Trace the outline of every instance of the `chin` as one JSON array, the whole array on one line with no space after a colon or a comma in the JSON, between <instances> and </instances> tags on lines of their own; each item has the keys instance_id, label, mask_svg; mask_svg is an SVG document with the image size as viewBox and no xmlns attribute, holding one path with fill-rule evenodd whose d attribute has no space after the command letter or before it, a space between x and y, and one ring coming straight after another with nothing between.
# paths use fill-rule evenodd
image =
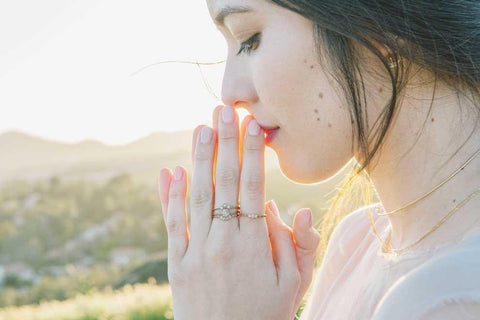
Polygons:
<instances>
[{"instance_id":1,"label":"chin","mask_svg":"<svg viewBox=\"0 0 480 320\"><path fill-rule=\"evenodd\" d=\"M278 161L282 174L289 180L295 183L306 184L322 183L332 178L342 171L342 168L338 166L326 165L321 166L321 161L318 160L313 163L299 157L292 159L290 158L286 159L278 154Z\"/></svg>"}]
</instances>

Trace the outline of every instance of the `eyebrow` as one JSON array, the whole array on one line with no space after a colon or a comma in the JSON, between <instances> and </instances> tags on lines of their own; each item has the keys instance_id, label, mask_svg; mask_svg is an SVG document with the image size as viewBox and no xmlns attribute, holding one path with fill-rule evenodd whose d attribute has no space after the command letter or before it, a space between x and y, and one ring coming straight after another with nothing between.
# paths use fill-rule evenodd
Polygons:
<instances>
[{"instance_id":1,"label":"eyebrow","mask_svg":"<svg viewBox=\"0 0 480 320\"><path fill-rule=\"evenodd\" d=\"M251 7L245 6L236 6L234 7L230 6L226 6L220 10L214 19L214 23L219 26L224 26L224 21L227 16L233 14L245 13L254 11Z\"/></svg>"}]
</instances>

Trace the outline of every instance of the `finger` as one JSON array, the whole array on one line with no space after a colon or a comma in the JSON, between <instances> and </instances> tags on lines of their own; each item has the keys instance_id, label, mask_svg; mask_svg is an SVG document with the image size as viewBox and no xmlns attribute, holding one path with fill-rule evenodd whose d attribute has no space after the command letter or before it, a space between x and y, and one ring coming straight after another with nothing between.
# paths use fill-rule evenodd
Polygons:
<instances>
[{"instance_id":1,"label":"finger","mask_svg":"<svg viewBox=\"0 0 480 320\"><path fill-rule=\"evenodd\" d=\"M193 133L192 140L192 150L191 157L192 165L194 164L194 160L196 147L197 143L198 137L202 128L206 126L207 125L201 125L196 127Z\"/></svg>"},{"instance_id":2,"label":"finger","mask_svg":"<svg viewBox=\"0 0 480 320\"><path fill-rule=\"evenodd\" d=\"M231 237L234 232L238 231L238 226L237 209L235 208L238 204L239 175L240 175L239 163L238 136L239 138L238 117L232 106L224 106L221 111L221 115L218 120L218 135L217 158L215 172L215 208L218 208L225 204L232 206L232 209L226 210L225 213L230 213L234 216L226 221L219 218L213 218L209 236L215 237L215 241L221 241ZM221 214L223 210L216 210L215 214Z\"/></svg>"},{"instance_id":3,"label":"finger","mask_svg":"<svg viewBox=\"0 0 480 320\"><path fill-rule=\"evenodd\" d=\"M217 133L219 128L218 124L219 120L219 119L221 115L221 112L223 108L223 105L218 105L214 110L213 114L212 115L212 120L213 128Z\"/></svg>"},{"instance_id":4,"label":"finger","mask_svg":"<svg viewBox=\"0 0 480 320\"><path fill-rule=\"evenodd\" d=\"M319 246L320 238L320 234L313 226L313 222L311 222L311 210L307 208L302 208L295 215L293 223L293 231L295 242L297 261L299 272L300 272L301 282L297 298L297 302L299 303L310 286L312 279Z\"/></svg>"},{"instance_id":5,"label":"finger","mask_svg":"<svg viewBox=\"0 0 480 320\"><path fill-rule=\"evenodd\" d=\"M192 239L192 246L203 244L209 232L212 220L211 213L214 199L213 172L213 163L215 151L216 139L216 135L212 128L205 126L197 137L194 161L194 169L192 179L192 183L190 201L190 231Z\"/></svg>"},{"instance_id":6,"label":"finger","mask_svg":"<svg viewBox=\"0 0 480 320\"><path fill-rule=\"evenodd\" d=\"M218 132L219 127L218 124L222 109L223 109L223 105L218 105L214 110L212 117L214 119L212 120L214 130L217 134L217 141L218 139ZM214 181L216 181L215 177L216 173L217 155L218 149L218 144L216 144L215 148L215 152L213 164L213 177Z\"/></svg>"},{"instance_id":7,"label":"finger","mask_svg":"<svg viewBox=\"0 0 480 320\"><path fill-rule=\"evenodd\" d=\"M160 173L158 181L158 191L162 209L162 213L164 222L166 224L167 219L168 197L171 180L172 174L171 170L168 168L163 168L160 172Z\"/></svg>"},{"instance_id":8,"label":"finger","mask_svg":"<svg viewBox=\"0 0 480 320\"><path fill-rule=\"evenodd\" d=\"M187 224L187 219L185 199L187 190L187 185L186 172L182 166L176 166L174 174L174 178L170 184L166 223L168 236L168 259L174 265L178 265L185 254L188 246L189 238Z\"/></svg>"},{"instance_id":9,"label":"finger","mask_svg":"<svg viewBox=\"0 0 480 320\"><path fill-rule=\"evenodd\" d=\"M245 116L242 122L240 130L239 141L240 161L240 169L242 168L243 162L243 153L244 139L246 132L246 130L248 127L249 122L253 119L253 116L249 115Z\"/></svg>"},{"instance_id":10,"label":"finger","mask_svg":"<svg viewBox=\"0 0 480 320\"><path fill-rule=\"evenodd\" d=\"M267 203L267 218L269 238L272 248L273 254L278 276L279 284L281 284L298 274L298 268L296 258L295 248L292 231L290 227L284 223L280 217L278 209L274 201L272 200Z\"/></svg>"},{"instance_id":11,"label":"finger","mask_svg":"<svg viewBox=\"0 0 480 320\"><path fill-rule=\"evenodd\" d=\"M258 125L255 119L251 119L247 131L244 138L243 153L243 158L240 182L240 204L242 213L249 214L265 214L265 160L264 156L265 150L265 145L263 131ZM256 239L263 242L268 243L268 232L265 218L251 218L244 216L240 216L240 230L244 239L251 238Z\"/></svg>"}]
</instances>

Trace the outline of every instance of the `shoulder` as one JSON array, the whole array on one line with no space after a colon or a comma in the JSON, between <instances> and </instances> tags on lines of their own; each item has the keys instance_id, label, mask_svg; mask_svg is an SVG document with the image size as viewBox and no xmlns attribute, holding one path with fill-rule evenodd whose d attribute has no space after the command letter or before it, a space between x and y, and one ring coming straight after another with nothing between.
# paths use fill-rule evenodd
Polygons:
<instances>
[{"instance_id":1,"label":"shoulder","mask_svg":"<svg viewBox=\"0 0 480 320\"><path fill-rule=\"evenodd\" d=\"M333 231L328 243L325 253L322 265L325 276L329 278L334 278L347 263L354 253L360 246L371 228L368 217L368 210L374 211L376 204L360 208L350 213L339 222Z\"/></svg>"},{"instance_id":2,"label":"shoulder","mask_svg":"<svg viewBox=\"0 0 480 320\"><path fill-rule=\"evenodd\" d=\"M300 320L312 319L314 309L320 306L329 288L338 276L342 269L366 235L370 226L368 219L368 211L369 207L373 211L378 204L368 206L362 207L350 213L341 220L336 226L331 235L320 267L315 275L315 280L313 286L313 291L307 297L307 301L303 310Z\"/></svg>"},{"instance_id":3,"label":"shoulder","mask_svg":"<svg viewBox=\"0 0 480 320\"><path fill-rule=\"evenodd\" d=\"M368 218L368 209L373 213L378 205L377 203L371 205L362 207L352 212L343 218L337 225L332 233L330 242L337 243L340 245L346 245L359 240L363 239L371 227ZM377 217L374 213L373 215L374 222Z\"/></svg>"},{"instance_id":4,"label":"shoulder","mask_svg":"<svg viewBox=\"0 0 480 320\"><path fill-rule=\"evenodd\" d=\"M414 320L441 319L452 319L450 318L438 318L438 314L444 312L444 316L449 312L459 312L480 314L480 266L480 247L477 245L444 254L434 258L414 269L396 281L389 289L378 304L371 320L382 320L387 319L391 320L410 319ZM460 319L473 319L465 316Z\"/></svg>"},{"instance_id":5,"label":"shoulder","mask_svg":"<svg viewBox=\"0 0 480 320\"><path fill-rule=\"evenodd\" d=\"M360 243L365 237L371 227L368 218L368 209L370 209L373 213L375 208L378 204L375 204L359 208L345 216L335 227L329 239L327 247L324 256L323 263L327 269L333 269L331 273L336 273L338 269L346 263Z\"/></svg>"}]
</instances>

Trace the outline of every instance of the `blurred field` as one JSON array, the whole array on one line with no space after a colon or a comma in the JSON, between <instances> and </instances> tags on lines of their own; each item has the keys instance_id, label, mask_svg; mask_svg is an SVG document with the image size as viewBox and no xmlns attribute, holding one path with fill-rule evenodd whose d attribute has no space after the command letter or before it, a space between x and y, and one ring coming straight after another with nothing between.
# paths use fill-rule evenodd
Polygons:
<instances>
[{"instance_id":1,"label":"blurred field","mask_svg":"<svg viewBox=\"0 0 480 320\"><path fill-rule=\"evenodd\" d=\"M44 302L34 305L29 305L17 307L8 307L0 310L0 320L22 320L26 319L33 320L146 320L158 320L173 319L170 290L168 284L157 286L153 280L146 284L125 285L122 289L114 291L110 289L95 293L84 295L79 295L72 299L63 301L52 301Z\"/></svg>"},{"instance_id":2,"label":"blurred field","mask_svg":"<svg viewBox=\"0 0 480 320\"><path fill-rule=\"evenodd\" d=\"M42 302L38 304L15 307L8 307L0 310L0 320L22 320L26 319L33 320L162 320L173 319L173 313L171 299L171 292L168 284L157 285L152 277L147 284L126 285L122 289L113 291L109 289L99 292L86 295L79 295L72 299L63 301L52 301ZM297 311L295 319L299 318L306 302L304 298Z\"/></svg>"},{"instance_id":3,"label":"blurred field","mask_svg":"<svg viewBox=\"0 0 480 320\"><path fill-rule=\"evenodd\" d=\"M190 161L191 131L166 134L158 133L124 146L109 147L97 142L89 141L69 145L12 132L0 136L0 153L5 156L0 167L0 319L20 320L154 320L173 319L167 275L167 234L157 190L158 170L163 167L173 168L177 164L183 165L189 173L187 184L191 184L192 165ZM287 225L292 226L295 212L302 207L312 208L315 226L321 218L326 208L326 202L343 176L343 171L327 182L307 185L292 182L281 173L274 151L266 149L266 200L275 199L282 219ZM187 211L189 212L189 195L187 193ZM297 317L302 309L302 304L297 312ZM349 171L349 165L342 170Z\"/></svg>"}]
</instances>

